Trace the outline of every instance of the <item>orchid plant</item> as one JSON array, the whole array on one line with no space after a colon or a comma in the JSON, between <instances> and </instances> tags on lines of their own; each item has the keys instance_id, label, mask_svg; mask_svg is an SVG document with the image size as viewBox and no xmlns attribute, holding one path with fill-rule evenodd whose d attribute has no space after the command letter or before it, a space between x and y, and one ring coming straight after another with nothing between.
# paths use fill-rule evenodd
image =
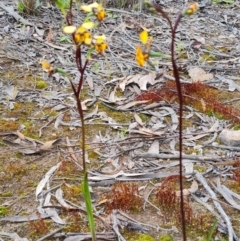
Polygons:
<instances>
[{"instance_id":1,"label":"orchid plant","mask_svg":"<svg viewBox=\"0 0 240 241\"><path fill-rule=\"evenodd\" d=\"M95 226L92 208L91 197L90 190L89 192L88 176L85 157L85 137L84 118L83 111L80 98L80 95L84 80L84 76L87 65L91 57L91 53L95 50L99 54L103 54L108 47L105 35L100 35L92 36L91 30L97 27L99 23L105 19L107 15L102 5L95 2L91 4L87 5L81 5L80 10L81 10L87 13L92 13L94 14L98 22L87 21L83 23L78 27L73 25L72 4L72 0L70 2L70 9L68 13L65 13L65 10L62 11L66 18L67 27L66 25L63 29L63 32L67 34L71 34L75 47L75 59L77 68L80 74L79 80L77 86L74 85L72 81L62 69L57 68L53 68L50 63L45 60L41 62L43 70L50 76L57 72L58 72L66 76L69 80L77 103L77 108L79 113L82 126L81 131L81 137L82 161L84 176L82 184L82 189L86 207L87 211L89 225L92 236L92 240L96 241L96 237ZM88 52L87 59L83 63L82 50L83 47L88 48Z\"/></svg>"},{"instance_id":2,"label":"orchid plant","mask_svg":"<svg viewBox=\"0 0 240 241\"><path fill-rule=\"evenodd\" d=\"M182 127L183 105L183 98L181 84L178 70L175 58L175 36L178 25L180 22L181 18L187 15L191 15L195 13L198 9L198 4L194 3L190 4L186 9L179 13L175 21L174 26L168 16L160 6L153 1L151 3L158 13L159 12L166 19L170 27L172 36L171 47L171 59L177 90L179 102L179 171L180 193L180 206L182 221L182 226L183 240L185 241L187 240L186 233L185 215L184 206L183 184L182 167ZM151 50L151 45L154 37L149 37L147 30L143 30L139 36L140 40L143 45L143 49L138 45L136 48L136 61L139 66L143 66L147 60L148 62L150 57L156 57L156 53Z\"/></svg>"}]
</instances>

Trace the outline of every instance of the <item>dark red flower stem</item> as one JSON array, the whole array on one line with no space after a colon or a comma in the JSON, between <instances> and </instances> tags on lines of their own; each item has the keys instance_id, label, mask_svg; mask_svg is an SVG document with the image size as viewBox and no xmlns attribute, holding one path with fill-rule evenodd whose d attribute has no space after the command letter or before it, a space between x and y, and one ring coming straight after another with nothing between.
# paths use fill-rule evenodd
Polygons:
<instances>
[{"instance_id":1,"label":"dark red flower stem","mask_svg":"<svg viewBox=\"0 0 240 241\"><path fill-rule=\"evenodd\" d=\"M170 27L172 36L171 47L171 59L173 70L173 72L175 79L178 94L179 104L179 172L180 192L180 205L182 220L182 227L183 241L187 241L186 232L186 227L185 218L184 205L183 186L182 169L183 171L182 164L182 126L183 106L183 97L180 79L178 70L177 65L175 59L175 36L178 24L179 24L182 17L182 13L179 13L175 22L174 26L173 28L172 22L168 16L162 9L159 5L152 1L152 4L157 11L161 13L164 18L166 19Z\"/></svg>"},{"instance_id":2,"label":"dark red flower stem","mask_svg":"<svg viewBox=\"0 0 240 241\"><path fill-rule=\"evenodd\" d=\"M76 64L80 75L78 83L77 88L76 88L71 80L70 81L71 86L77 103L77 107L80 117L82 127L81 138L82 159L83 163L82 162L84 174L85 172L86 174L86 169L85 150L85 135L84 120L84 116L80 98L80 95L84 80L84 73L86 69L88 63L87 59L83 65L82 58L82 53L81 51L82 45L77 44L73 32L72 37L74 42L76 46L75 57ZM72 0L70 0L70 7L69 11L66 16L66 21L69 27L73 24L72 17Z\"/></svg>"}]
</instances>

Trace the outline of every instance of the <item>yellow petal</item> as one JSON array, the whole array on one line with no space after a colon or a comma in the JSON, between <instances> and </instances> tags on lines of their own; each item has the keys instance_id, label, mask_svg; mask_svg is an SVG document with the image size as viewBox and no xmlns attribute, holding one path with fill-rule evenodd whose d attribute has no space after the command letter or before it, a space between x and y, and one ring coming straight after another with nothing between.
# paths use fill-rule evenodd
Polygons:
<instances>
[{"instance_id":1,"label":"yellow petal","mask_svg":"<svg viewBox=\"0 0 240 241\"><path fill-rule=\"evenodd\" d=\"M143 30L140 34L139 37L142 43L145 44L147 43L148 39L148 34L147 30Z\"/></svg>"},{"instance_id":2,"label":"yellow petal","mask_svg":"<svg viewBox=\"0 0 240 241\"><path fill-rule=\"evenodd\" d=\"M82 24L82 28L83 27L87 29L92 29L94 26L94 22L88 21L90 22L86 22Z\"/></svg>"},{"instance_id":3,"label":"yellow petal","mask_svg":"<svg viewBox=\"0 0 240 241\"><path fill-rule=\"evenodd\" d=\"M90 38L85 38L84 42L86 45L90 45L92 43L92 39Z\"/></svg>"},{"instance_id":4,"label":"yellow petal","mask_svg":"<svg viewBox=\"0 0 240 241\"><path fill-rule=\"evenodd\" d=\"M83 5L79 8L85 12L92 12L93 8L98 8L99 4L96 2L93 3L88 5Z\"/></svg>"},{"instance_id":5,"label":"yellow petal","mask_svg":"<svg viewBox=\"0 0 240 241\"><path fill-rule=\"evenodd\" d=\"M95 35L94 37L95 39L99 39L106 40L106 35L102 34L103 35Z\"/></svg>"},{"instance_id":6,"label":"yellow petal","mask_svg":"<svg viewBox=\"0 0 240 241\"><path fill-rule=\"evenodd\" d=\"M97 7L97 11L99 12L99 11L103 10L103 8L101 4L100 3Z\"/></svg>"},{"instance_id":7,"label":"yellow petal","mask_svg":"<svg viewBox=\"0 0 240 241\"><path fill-rule=\"evenodd\" d=\"M63 28L63 32L67 34L71 34L75 32L76 31L76 27L74 26L67 26Z\"/></svg>"},{"instance_id":8,"label":"yellow petal","mask_svg":"<svg viewBox=\"0 0 240 241\"><path fill-rule=\"evenodd\" d=\"M82 26L81 26L77 29L76 33L78 34L82 34L86 32L88 30Z\"/></svg>"},{"instance_id":9,"label":"yellow petal","mask_svg":"<svg viewBox=\"0 0 240 241\"><path fill-rule=\"evenodd\" d=\"M106 36L104 34L102 35L94 36L94 38L95 38L97 43L99 44L104 42L106 40Z\"/></svg>"}]
</instances>

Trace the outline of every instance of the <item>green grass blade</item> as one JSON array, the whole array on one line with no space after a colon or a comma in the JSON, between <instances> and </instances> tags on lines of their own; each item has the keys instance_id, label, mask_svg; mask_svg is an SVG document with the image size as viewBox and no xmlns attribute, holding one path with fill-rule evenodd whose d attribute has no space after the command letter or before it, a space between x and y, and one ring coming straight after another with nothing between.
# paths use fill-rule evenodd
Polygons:
<instances>
[{"instance_id":1,"label":"green grass blade","mask_svg":"<svg viewBox=\"0 0 240 241\"><path fill-rule=\"evenodd\" d=\"M215 220L212 227L211 228L208 234L206 241L211 241L212 240L212 236L215 230L218 223L217 220Z\"/></svg>"},{"instance_id":2,"label":"green grass blade","mask_svg":"<svg viewBox=\"0 0 240 241\"><path fill-rule=\"evenodd\" d=\"M96 241L95 224L93 216L92 206L90 190L89 189L88 179L87 177L87 173L85 170L84 177L82 185L82 189L85 202L87 213L89 225L92 236L92 240L95 241Z\"/></svg>"}]
</instances>

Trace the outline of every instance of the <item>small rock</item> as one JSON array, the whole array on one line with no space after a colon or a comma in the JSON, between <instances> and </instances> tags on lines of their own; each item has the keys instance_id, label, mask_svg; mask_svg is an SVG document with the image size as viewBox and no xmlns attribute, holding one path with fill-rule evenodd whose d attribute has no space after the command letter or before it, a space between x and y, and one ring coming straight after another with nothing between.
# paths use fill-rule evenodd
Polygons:
<instances>
[{"instance_id":1,"label":"small rock","mask_svg":"<svg viewBox=\"0 0 240 241\"><path fill-rule=\"evenodd\" d=\"M234 131L236 130L229 130L225 129L219 134L219 138L222 143L228 146L240 146L240 130Z\"/></svg>"}]
</instances>

